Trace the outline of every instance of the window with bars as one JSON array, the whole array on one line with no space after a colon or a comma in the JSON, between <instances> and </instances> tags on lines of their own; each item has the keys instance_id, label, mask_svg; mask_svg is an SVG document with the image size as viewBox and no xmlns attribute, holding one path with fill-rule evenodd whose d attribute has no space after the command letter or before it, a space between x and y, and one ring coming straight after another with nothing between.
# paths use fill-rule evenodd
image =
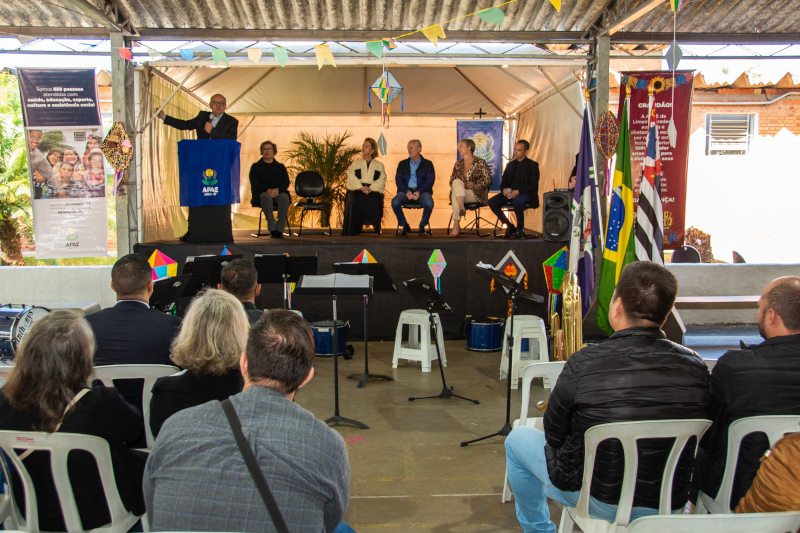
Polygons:
<instances>
[{"instance_id":1,"label":"window with bars","mask_svg":"<svg viewBox=\"0 0 800 533\"><path fill-rule=\"evenodd\" d=\"M708 114L706 118L706 155L747 155L751 137L756 134L756 115L726 114Z\"/></svg>"}]
</instances>

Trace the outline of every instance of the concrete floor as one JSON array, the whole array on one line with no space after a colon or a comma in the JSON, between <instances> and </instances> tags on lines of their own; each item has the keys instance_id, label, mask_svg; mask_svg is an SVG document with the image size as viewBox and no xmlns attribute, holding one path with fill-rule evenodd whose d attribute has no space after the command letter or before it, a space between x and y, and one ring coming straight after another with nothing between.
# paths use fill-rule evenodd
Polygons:
<instances>
[{"instance_id":1,"label":"concrete floor","mask_svg":"<svg viewBox=\"0 0 800 533\"><path fill-rule=\"evenodd\" d=\"M408 401L409 396L438 395L442 388L438 363L433 363L431 373L422 373L420 364L401 360L398 369L391 369L393 342L372 342L369 347L371 373L388 375L396 381L370 379L363 389L356 389L357 381L345 377L364 370L363 343L354 343L355 357L347 362L339 357L340 415L369 425L369 430L343 426L335 427L348 443L351 471L351 500L345 520L358 531L382 529L396 531L433 532L493 532L520 531L513 502L501 503L505 465L504 438L498 437L462 448L459 443L498 431L505 422L506 380L499 381L500 352L483 353L466 351L464 341L446 341L447 362L445 372L448 385L454 386L454 392L480 401L480 405L454 398ZM315 378L297 394L297 402L322 420L332 416L334 409L333 359L319 357L315 363ZM512 389L511 420L519 416L521 391ZM536 381L532 390L532 403L548 396ZM559 507L551 502L551 510L557 522ZM531 416L542 414L534 408Z\"/></svg>"}]
</instances>

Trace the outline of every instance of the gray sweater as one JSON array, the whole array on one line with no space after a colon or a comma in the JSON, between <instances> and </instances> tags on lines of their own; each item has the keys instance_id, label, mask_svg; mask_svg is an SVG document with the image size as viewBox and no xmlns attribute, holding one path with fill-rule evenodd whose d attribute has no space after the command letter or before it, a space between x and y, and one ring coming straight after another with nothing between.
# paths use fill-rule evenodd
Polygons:
<instances>
[{"instance_id":1,"label":"gray sweater","mask_svg":"<svg viewBox=\"0 0 800 533\"><path fill-rule=\"evenodd\" d=\"M220 403L214 401L176 413L164 423L148 459L143 486L151 531L208 531L275 532L274 527L261 497L248 471ZM241 393L230 397L242 424L244 434L253 449L289 530L293 532L331 532L339 525L348 507L350 492L350 468L344 439L308 411L289 400L280 391L262 386L254 386Z\"/></svg>"}]
</instances>

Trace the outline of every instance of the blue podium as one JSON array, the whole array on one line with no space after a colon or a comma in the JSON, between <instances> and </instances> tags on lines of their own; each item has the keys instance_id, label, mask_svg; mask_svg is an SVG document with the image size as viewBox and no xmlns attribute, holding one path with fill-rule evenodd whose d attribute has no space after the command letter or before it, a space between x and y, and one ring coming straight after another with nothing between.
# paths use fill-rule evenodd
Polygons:
<instances>
[{"instance_id":1,"label":"blue podium","mask_svg":"<svg viewBox=\"0 0 800 533\"><path fill-rule=\"evenodd\" d=\"M231 205L240 202L239 188L240 180L240 154L241 144L234 140L204 139L206 140L183 140L178 143L180 196L180 205L189 207L189 224L188 241L195 243L233 243L231 220Z\"/></svg>"}]
</instances>

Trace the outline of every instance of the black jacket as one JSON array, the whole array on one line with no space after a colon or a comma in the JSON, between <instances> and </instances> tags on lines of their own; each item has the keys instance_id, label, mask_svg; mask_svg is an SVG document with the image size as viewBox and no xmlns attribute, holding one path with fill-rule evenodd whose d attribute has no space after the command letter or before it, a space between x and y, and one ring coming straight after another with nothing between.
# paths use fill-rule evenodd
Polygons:
<instances>
[{"instance_id":1,"label":"black jacket","mask_svg":"<svg viewBox=\"0 0 800 533\"><path fill-rule=\"evenodd\" d=\"M260 207L261 194L270 189L278 188L280 193L289 194L288 188L290 184L290 180L285 165L276 161L269 163L264 162L263 159L260 159L251 166L249 174L251 189L251 205L254 207Z\"/></svg>"},{"instance_id":2,"label":"black jacket","mask_svg":"<svg viewBox=\"0 0 800 533\"><path fill-rule=\"evenodd\" d=\"M243 302L243 306L247 314L249 322L251 326L258 322L263 315L265 311L260 310L256 307L254 303L248 302Z\"/></svg>"},{"instance_id":3,"label":"black jacket","mask_svg":"<svg viewBox=\"0 0 800 533\"><path fill-rule=\"evenodd\" d=\"M419 165L416 171L417 184L416 191L422 193L428 192L431 193L435 182L435 171L433 163L429 160L420 155ZM409 182L411 175L410 158L405 158L398 163L395 179L398 193L406 193L409 189Z\"/></svg>"},{"instance_id":4,"label":"black jacket","mask_svg":"<svg viewBox=\"0 0 800 533\"><path fill-rule=\"evenodd\" d=\"M615 422L668 419L705 419L709 397L709 375L705 363L695 352L666 339L662 330L655 328L630 328L614 333L605 343L580 350L568 360L550 396L544 419L546 442L545 450L549 476L555 487L565 491L580 491L582 482L584 455L584 433L593 426ZM639 466L633 505L658 509L663 471L672 443L658 440L639 443ZM622 447L618 441L604 441L598 449L590 495L605 503L617 505L622 486L624 458ZM672 501L673 509L681 508L688 500L694 457L691 439L678 464L673 487Z\"/></svg>"},{"instance_id":5,"label":"black jacket","mask_svg":"<svg viewBox=\"0 0 800 533\"><path fill-rule=\"evenodd\" d=\"M711 385L712 389L708 417L713 423L701 442L702 454L695 477L695 485L706 494L715 498L722 481L727 454L728 429L731 423L741 418L766 415L800 415L800 335L772 337L761 344L727 352L718 361L711 374ZM769 446L766 436L762 433L747 435L741 445L732 492L731 505L733 509L752 484L760 464L760 459Z\"/></svg>"},{"instance_id":6,"label":"black jacket","mask_svg":"<svg viewBox=\"0 0 800 533\"><path fill-rule=\"evenodd\" d=\"M140 412L126 402L114 388L95 386L78 401L57 432L90 435L105 439L109 445L114 478L124 506L130 511L140 515L146 511L142 491L142 483L146 457L132 453L128 447L139 438L143 432ZM78 511L84 530L94 529L109 523L111 519L105 501L104 492L95 461L89 453L84 451L72 451L69 456L67 467L74 493ZM36 451L22 461L32 479L36 495L39 518L40 531L66 531L52 474L48 452ZM41 414L38 409L21 412L11 407L6 396L0 390L0 430L27 431L40 431ZM12 476L15 497L24 515L25 508L23 490L15 470Z\"/></svg>"},{"instance_id":7,"label":"black jacket","mask_svg":"<svg viewBox=\"0 0 800 533\"><path fill-rule=\"evenodd\" d=\"M164 116L164 124L180 130L195 130L197 135L197 139L236 139L238 132L238 120L231 116L224 113L219 120L216 127L212 128L210 134L205 132L205 124L211 121L212 112L207 111L202 111L193 119L185 120L178 119L167 115Z\"/></svg>"},{"instance_id":8,"label":"black jacket","mask_svg":"<svg viewBox=\"0 0 800 533\"><path fill-rule=\"evenodd\" d=\"M521 194L526 193L530 195L530 206L535 209L539 207L538 187L540 175L538 163L526 157L520 162L515 159L513 159L507 164L502 176L500 191L508 187L518 190ZM522 173L525 178L525 184L517 187L512 187L512 183L517 165L522 165Z\"/></svg>"}]
</instances>

